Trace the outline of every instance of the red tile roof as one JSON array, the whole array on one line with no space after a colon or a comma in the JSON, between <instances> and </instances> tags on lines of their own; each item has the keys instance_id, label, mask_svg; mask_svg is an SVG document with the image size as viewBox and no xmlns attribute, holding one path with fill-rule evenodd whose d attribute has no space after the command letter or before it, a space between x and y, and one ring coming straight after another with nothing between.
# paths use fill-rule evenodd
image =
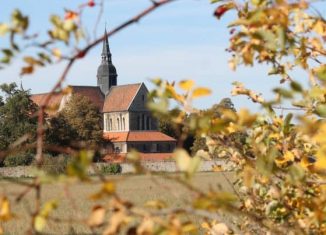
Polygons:
<instances>
[{"instance_id":1,"label":"red tile roof","mask_svg":"<svg viewBox=\"0 0 326 235\"><path fill-rule=\"evenodd\" d=\"M52 94L48 105L46 111L49 115L53 115L57 113L57 111L59 108L63 95L61 92L57 92ZM37 94L31 95L31 100L36 104L41 107L44 103L46 98L49 94L50 93L44 93L42 94Z\"/></svg>"},{"instance_id":2,"label":"red tile roof","mask_svg":"<svg viewBox=\"0 0 326 235\"><path fill-rule=\"evenodd\" d=\"M111 87L107 96L104 103L103 112L107 112L124 111L128 110L128 109L141 86L143 84L141 83L137 83L139 84L134 84L115 86Z\"/></svg>"},{"instance_id":3,"label":"red tile roof","mask_svg":"<svg viewBox=\"0 0 326 235\"><path fill-rule=\"evenodd\" d=\"M68 86L72 88L72 93L74 94L78 94L86 97L91 100L93 104L100 110L102 110L104 102L104 96L101 91L99 87L95 86Z\"/></svg>"},{"instance_id":4,"label":"red tile roof","mask_svg":"<svg viewBox=\"0 0 326 235\"><path fill-rule=\"evenodd\" d=\"M72 90L72 94L78 94L86 97L100 110L102 110L103 105L104 101L104 96L101 92L100 88L96 86L69 86ZM46 112L51 116L57 113L60 106L61 101L65 94L61 92L56 92L51 95L51 96ZM31 100L39 106L40 106L45 103L44 102L46 98L50 93L45 93L41 94L37 94L31 95Z\"/></svg>"},{"instance_id":5,"label":"red tile roof","mask_svg":"<svg viewBox=\"0 0 326 235\"><path fill-rule=\"evenodd\" d=\"M173 153L139 153L141 161L156 161L173 160L173 156L172 158ZM112 162L116 163L127 162L127 153L121 153L119 154L109 154L107 155L102 159L106 162Z\"/></svg>"},{"instance_id":6,"label":"red tile roof","mask_svg":"<svg viewBox=\"0 0 326 235\"><path fill-rule=\"evenodd\" d=\"M119 132L105 132L104 134L104 138L111 141L112 142L137 142L158 141L176 141L175 139L161 132L157 131L146 131L142 130L144 131L139 131Z\"/></svg>"}]
</instances>

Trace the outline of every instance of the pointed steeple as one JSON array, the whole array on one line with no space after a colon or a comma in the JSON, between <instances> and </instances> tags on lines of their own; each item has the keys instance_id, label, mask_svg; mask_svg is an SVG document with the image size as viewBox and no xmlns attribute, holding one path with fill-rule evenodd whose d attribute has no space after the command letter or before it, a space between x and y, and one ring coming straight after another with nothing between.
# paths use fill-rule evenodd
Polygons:
<instances>
[{"instance_id":1,"label":"pointed steeple","mask_svg":"<svg viewBox=\"0 0 326 235\"><path fill-rule=\"evenodd\" d=\"M101 56L102 60L97 72L97 84L100 88L103 94L106 95L110 88L117 85L117 74L115 66L112 63L112 56L110 50L107 31L105 27L105 31L104 34L105 38L103 41L103 46Z\"/></svg>"},{"instance_id":2,"label":"pointed steeple","mask_svg":"<svg viewBox=\"0 0 326 235\"><path fill-rule=\"evenodd\" d=\"M112 58L110 57L112 57L109 46L108 37L106 27L105 30L104 34L105 36L105 40L103 41L103 45L101 57L102 57L102 62L105 61L109 61L107 62L112 63Z\"/></svg>"}]
</instances>

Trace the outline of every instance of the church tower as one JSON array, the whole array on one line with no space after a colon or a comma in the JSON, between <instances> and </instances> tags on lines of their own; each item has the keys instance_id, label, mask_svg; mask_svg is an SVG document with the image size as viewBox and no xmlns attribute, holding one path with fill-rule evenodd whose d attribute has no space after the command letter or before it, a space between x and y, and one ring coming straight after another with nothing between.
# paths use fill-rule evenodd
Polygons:
<instances>
[{"instance_id":1,"label":"church tower","mask_svg":"<svg viewBox=\"0 0 326 235\"><path fill-rule=\"evenodd\" d=\"M112 56L110 51L106 28L105 30L105 39L103 42L103 47L101 56L102 60L97 72L97 85L101 90L104 95L106 95L110 88L117 85L117 74L115 66L112 63Z\"/></svg>"}]
</instances>

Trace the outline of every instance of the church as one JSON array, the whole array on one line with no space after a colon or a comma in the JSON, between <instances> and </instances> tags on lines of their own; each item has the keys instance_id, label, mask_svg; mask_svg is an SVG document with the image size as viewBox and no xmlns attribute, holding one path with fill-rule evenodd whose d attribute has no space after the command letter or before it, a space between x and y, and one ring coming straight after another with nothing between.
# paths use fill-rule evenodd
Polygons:
<instances>
[{"instance_id":1,"label":"church","mask_svg":"<svg viewBox=\"0 0 326 235\"><path fill-rule=\"evenodd\" d=\"M103 136L112 146L113 152L105 157L107 161L123 160L128 152L134 149L138 151L144 160L161 160L170 158L176 146L176 140L173 138L159 131L157 120L151 114L146 106L148 90L144 83L118 85L118 77L116 69L112 62L112 57L109 45L108 36L103 42L101 58L101 63L97 71L97 86L77 86L73 85L69 86L71 92L67 95L60 92L53 94L49 103L48 111L48 115L51 116L62 110L72 94L78 94L86 97L99 109L103 116ZM31 99L38 105L41 105L48 93L31 95ZM105 36L107 34L105 29Z\"/></svg>"}]
</instances>

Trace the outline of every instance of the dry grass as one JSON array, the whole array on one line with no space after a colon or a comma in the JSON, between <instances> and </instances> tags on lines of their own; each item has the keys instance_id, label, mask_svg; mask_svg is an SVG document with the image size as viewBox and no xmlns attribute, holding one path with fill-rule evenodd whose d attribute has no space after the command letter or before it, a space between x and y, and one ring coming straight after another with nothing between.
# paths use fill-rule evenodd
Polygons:
<instances>
[{"instance_id":1,"label":"dry grass","mask_svg":"<svg viewBox=\"0 0 326 235\"><path fill-rule=\"evenodd\" d=\"M124 199L128 200L138 205L142 205L149 200L160 199L164 201L169 205L176 207L181 207L187 204L192 195L189 191L179 184L169 180L161 176L154 176L139 175L137 176L111 176L110 178L116 181L118 194ZM42 203L56 198L60 204L57 209L53 214L54 217L66 220L85 219L95 204L105 204L105 201L94 202L89 200L89 196L99 190L100 184L96 185L87 183L69 184L58 183L53 185L45 185L42 191ZM31 192L18 204L13 203L15 199L25 188L19 185L5 181L0 182L0 188L3 194L10 194L10 200L13 205L13 210L16 216L14 220L3 224L6 232L5 234L24 234L30 227L31 221L30 214L34 207L35 193ZM226 177L232 177L231 173L198 173L191 182L203 190L208 190L210 187L227 191L233 191L232 187L228 183ZM90 234L91 232L87 227L78 223L73 223L59 224L52 222L47 227L46 231L50 234Z\"/></svg>"}]
</instances>

